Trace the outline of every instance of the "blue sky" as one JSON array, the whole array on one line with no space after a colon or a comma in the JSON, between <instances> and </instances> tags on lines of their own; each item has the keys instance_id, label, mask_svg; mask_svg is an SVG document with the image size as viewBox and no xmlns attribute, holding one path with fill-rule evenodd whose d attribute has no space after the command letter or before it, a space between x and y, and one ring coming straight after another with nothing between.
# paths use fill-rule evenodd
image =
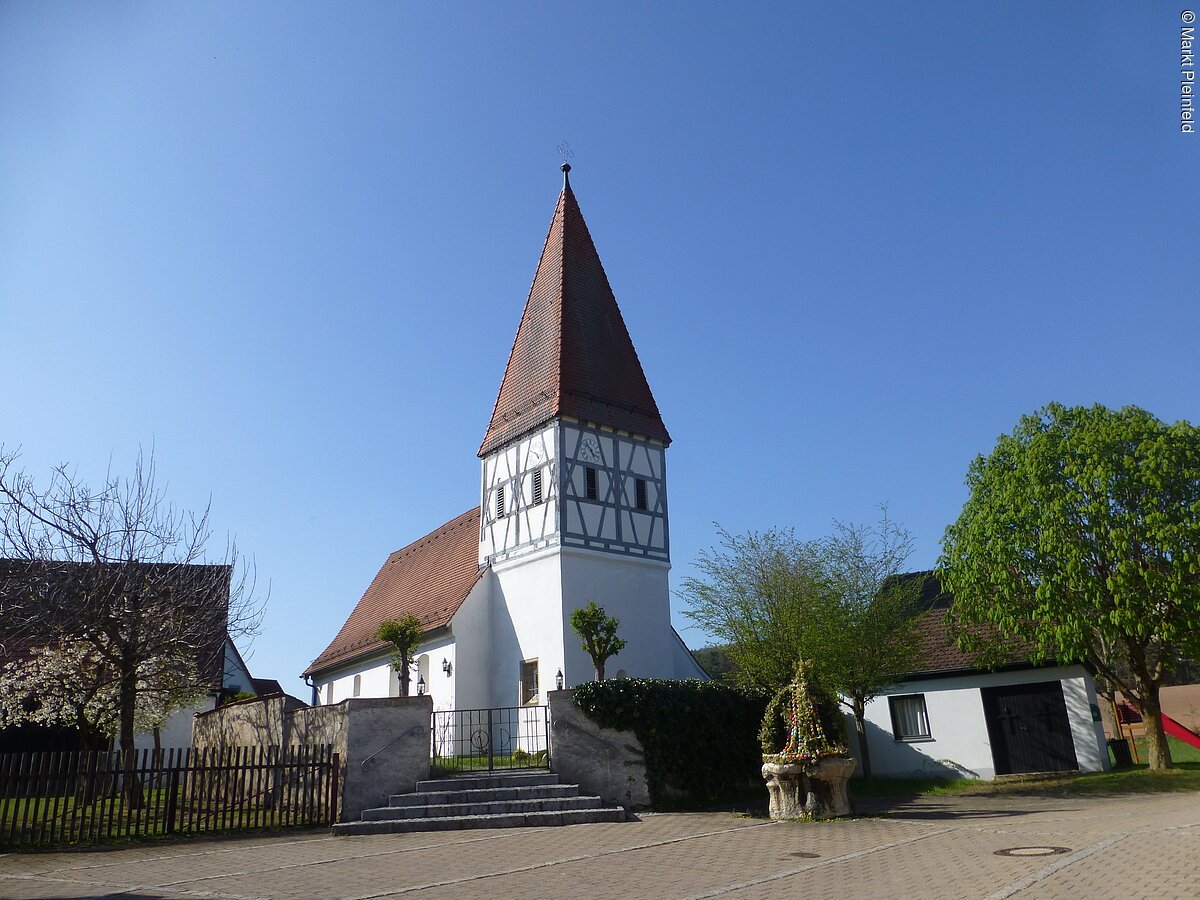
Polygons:
<instances>
[{"instance_id":1,"label":"blue sky","mask_svg":"<svg viewBox=\"0 0 1200 900\"><path fill-rule=\"evenodd\" d=\"M713 521L735 531L792 525L804 537L827 533L832 520L873 521L880 502L916 536L913 568L933 565L942 531L961 509L968 461L1044 402L1140 404L1164 419L1198 421L1197 136L1179 134L1179 3L843 4L7 3L0 9L0 443L23 446L25 467L38 474L65 460L90 477L131 464L139 446L153 446L172 497L185 508L211 502L218 533L233 532L273 591L251 667L302 692L298 674L334 634L387 554L478 502L478 449L561 183L555 146L571 143L574 186L669 429L674 584L714 537ZM707 642L677 611L676 624L692 647Z\"/></svg>"}]
</instances>

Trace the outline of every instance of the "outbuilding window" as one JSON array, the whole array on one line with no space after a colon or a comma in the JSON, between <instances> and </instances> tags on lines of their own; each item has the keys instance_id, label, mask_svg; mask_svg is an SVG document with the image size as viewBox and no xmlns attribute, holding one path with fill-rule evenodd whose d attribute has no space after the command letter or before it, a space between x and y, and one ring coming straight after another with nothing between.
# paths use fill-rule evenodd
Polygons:
<instances>
[{"instance_id":1,"label":"outbuilding window","mask_svg":"<svg viewBox=\"0 0 1200 900\"><path fill-rule=\"evenodd\" d=\"M361 688L362 678L360 674L356 674L353 679L353 697L359 697L361 693Z\"/></svg>"},{"instance_id":2,"label":"outbuilding window","mask_svg":"<svg viewBox=\"0 0 1200 900\"><path fill-rule=\"evenodd\" d=\"M889 702L894 736L897 741L919 741L932 739L929 725L924 693L889 697Z\"/></svg>"}]
</instances>

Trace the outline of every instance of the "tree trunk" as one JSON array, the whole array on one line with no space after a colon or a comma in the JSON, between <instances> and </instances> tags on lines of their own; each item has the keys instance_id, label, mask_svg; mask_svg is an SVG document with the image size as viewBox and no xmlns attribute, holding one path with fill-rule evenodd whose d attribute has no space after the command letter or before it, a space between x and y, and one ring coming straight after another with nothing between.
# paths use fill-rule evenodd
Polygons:
<instances>
[{"instance_id":1,"label":"tree trunk","mask_svg":"<svg viewBox=\"0 0 1200 900\"><path fill-rule=\"evenodd\" d=\"M1129 640L1128 654L1129 666L1134 681L1135 696L1129 696L1142 716L1146 732L1147 765L1152 772L1172 769L1172 762L1161 718L1160 686L1161 672L1151 670L1144 647Z\"/></svg>"},{"instance_id":2,"label":"tree trunk","mask_svg":"<svg viewBox=\"0 0 1200 900\"><path fill-rule=\"evenodd\" d=\"M135 713L137 693L137 667L127 659L123 659L119 680L120 688L119 704L120 708L120 732L119 736L122 764L122 789L125 796L125 801L130 809L140 809L142 805L142 792L136 769L135 732Z\"/></svg>"},{"instance_id":3,"label":"tree trunk","mask_svg":"<svg viewBox=\"0 0 1200 900\"><path fill-rule=\"evenodd\" d=\"M858 697L852 697L852 710L855 722L856 735L860 752L863 777L868 778L872 776L867 736L865 726L865 700Z\"/></svg>"},{"instance_id":4,"label":"tree trunk","mask_svg":"<svg viewBox=\"0 0 1200 900\"><path fill-rule=\"evenodd\" d=\"M596 680L602 682L605 678L605 664L603 660L595 664L595 670Z\"/></svg>"},{"instance_id":5,"label":"tree trunk","mask_svg":"<svg viewBox=\"0 0 1200 900\"><path fill-rule=\"evenodd\" d=\"M1161 717L1161 705L1158 686L1153 686L1144 696L1137 698L1136 702L1146 730L1146 753L1149 770L1166 770L1173 767L1168 744Z\"/></svg>"},{"instance_id":6,"label":"tree trunk","mask_svg":"<svg viewBox=\"0 0 1200 900\"><path fill-rule=\"evenodd\" d=\"M399 669L399 676L401 696L408 697L410 688L411 678L411 662L406 656L402 661L402 665Z\"/></svg>"}]
</instances>

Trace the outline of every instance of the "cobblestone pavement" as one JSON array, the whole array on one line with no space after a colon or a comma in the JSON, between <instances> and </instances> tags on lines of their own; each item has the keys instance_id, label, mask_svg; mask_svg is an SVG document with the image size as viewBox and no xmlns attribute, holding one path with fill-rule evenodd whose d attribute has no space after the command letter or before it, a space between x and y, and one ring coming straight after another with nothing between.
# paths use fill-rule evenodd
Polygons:
<instances>
[{"instance_id":1,"label":"cobblestone pavement","mask_svg":"<svg viewBox=\"0 0 1200 900\"><path fill-rule=\"evenodd\" d=\"M873 817L815 824L775 823L718 813L644 815L638 822L548 828L347 837L310 833L49 854L0 854L0 898L152 897L269 898L366 898L408 895L417 898L729 898L995 898L1193 898L1200 894L1200 793L1098 798L994 797L928 798L898 805ZM1035 846L1067 848L1050 856L1003 856L994 851Z\"/></svg>"}]
</instances>

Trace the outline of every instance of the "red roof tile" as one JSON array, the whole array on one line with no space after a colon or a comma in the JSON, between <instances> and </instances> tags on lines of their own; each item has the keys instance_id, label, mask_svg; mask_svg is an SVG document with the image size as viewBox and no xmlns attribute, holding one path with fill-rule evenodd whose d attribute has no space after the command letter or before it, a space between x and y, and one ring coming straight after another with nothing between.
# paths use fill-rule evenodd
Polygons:
<instances>
[{"instance_id":1,"label":"red roof tile","mask_svg":"<svg viewBox=\"0 0 1200 900\"><path fill-rule=\"evenodd\" d=\"M476 507L390 555L334 639L306 670L305 675L327 670L339 664L386 649L388 645L374 637L379 625L386 620L394 620L410 615L417 616L428 631L447 625L482 574L478 561L479 518L480 509Z\"/></svg>"},{"instance_id":2,"label":"red roof tile","mask_svg":"<svg viewBox=\"0 0 1200 900\"><path fill-rule=\"evenodd\" d=\"M573 192L568 183L560 195L479 456L483 456L510 441L559 416L571 416L670 443L670 439Z\"/></svg>"}]
</instances>

